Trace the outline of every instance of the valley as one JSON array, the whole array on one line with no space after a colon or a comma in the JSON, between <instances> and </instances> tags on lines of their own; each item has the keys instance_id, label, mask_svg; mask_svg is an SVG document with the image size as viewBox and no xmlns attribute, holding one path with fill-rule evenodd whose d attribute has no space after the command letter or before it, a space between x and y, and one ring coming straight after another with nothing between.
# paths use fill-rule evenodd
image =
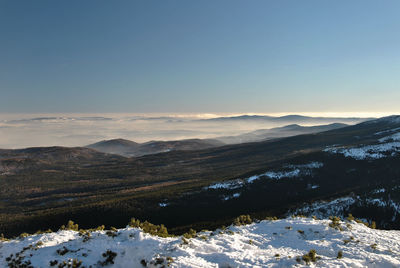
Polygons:
<instances>
[{"instance_id":1,"label":"valley","mask_svg":"<svg viewBox=\"0 0 400 268\"><path fill-rule=\"evenodd\" d=\"M87 148L48 147L1 151L0 200L0 232L10 237L24 231L33 232L39 229L56 228L69 219L76 221L83 227L88 228L102 224L109 226L123 227L129 218L134 217L159 224L164 223L173 233L182 233L191 228L216 228L229 222L240 214L250 214L255 217L275 216L284 217L287 213L316 202L352 196L359 200L341 211L344 217L349 213L369 221L375 220L380 228L399 228L397 218L397 205L400 201L398 182L400 175L397 130L400 126L400 118L395 116L365 122L355 125L323 132L257 142L222 146L207 149L190 151L174 151L131 158L110 154L106 154ZM382 202L370 202L364 207L370 192L386 189L380 192L384 201L394 205L382 206ZM359 156L364 150L364 158Z\"/></svg>"}]
</instances>

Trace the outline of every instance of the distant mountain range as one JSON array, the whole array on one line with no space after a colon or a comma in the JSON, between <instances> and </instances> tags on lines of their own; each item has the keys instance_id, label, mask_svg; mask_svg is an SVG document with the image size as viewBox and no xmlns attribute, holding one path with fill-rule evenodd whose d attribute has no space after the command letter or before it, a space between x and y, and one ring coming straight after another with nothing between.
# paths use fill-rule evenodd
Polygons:
<instances>
[{"instance_id":1,"label":"distant mountain range","mask_svg":"<svg viewBox=\"0 0 400 268\"><path fill-rule=\"evenodd\" d=\"M227 144L233 144L251 142L256 142L270 139L287 137L292 136L306 134L316 133L335 129L342 128L348 126L348 125L341 123L332 123L334 124L313 126L307 127L296 124L287 125L287 126L269 129L262 129L247 133L235 136L228 136L215 138Z\"/></svg>"},{"instance_id":2,"label":"distant mountain range","mask_svg":"<svg viewBox=\"0 0 400 268\"><path fill-rule=\"evenodd\" d=\"M200 150L224 145L224 143L220 141L211 139L190 139L174 141L152 141L144 143L138 143L131 141L123 139L113 139L111 140L106 140L86 146L87 147L102 152L106 153L122 155L128 157L134 157L165 152L174 151Z\"/></svg>"},{"instance_id":3,"label":"distant mountain range","mask_svg":"<svg viewBox=\"0 0 400 268\"><path fill-rule=\"evenodd\" d=\"M346 124L339 123L307 127L294 124L283 127L268 129L262 129L247 133L235 136L216 137L215 139L191 139L172 141L152 141L144 143L136 143L136 142L124 139L118 139L106 140L85 146L88 148L94 149L101 152L120 155L128 157L136 157L146 155L172 151L180 151L199 150L222 146L228 144L234 144L250 142L256 142L270 139L287 137L296 135L316 133L341 128L347 126Z\"/></svg>"},{"instance_id":4,"label":"distant mountain range","mask_svg":"<svg viewBox=\"0 0 400 268\"><path fill-rule=\"evenodd\" d=\"M376 119L374 118L368 118L350 117L346 118L338 117L314 117L298 115L289 115L277 117L270 116L250 115L243 115L239 116L225 117L221 117L206 119L200 119L203 121L210 121L230 122L245 121L252 122L250 121L259 122L279 123L284 124L315 124L313 125L324 124L339 123L354 124L366 121Z\"/></svg>"}]
</instances>

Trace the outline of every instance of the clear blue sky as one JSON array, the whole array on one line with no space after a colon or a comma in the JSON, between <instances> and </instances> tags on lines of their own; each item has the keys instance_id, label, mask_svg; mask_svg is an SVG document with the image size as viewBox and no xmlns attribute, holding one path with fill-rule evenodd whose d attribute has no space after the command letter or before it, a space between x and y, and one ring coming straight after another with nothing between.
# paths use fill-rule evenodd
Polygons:
<instances>
[{"instance_id":1,"label":"clear blue sky","mask_svg":"<svg viewBox=\"0 0 400 268\"><path fill-rule=\"evenodd\" d=\"M323 0L263 1L186 1L108 1L0 0L0 112L29 112L175 112L179 113L206 112L295 112L400 111L400 1L327 1Z\"/></svg>"}]
</instances>

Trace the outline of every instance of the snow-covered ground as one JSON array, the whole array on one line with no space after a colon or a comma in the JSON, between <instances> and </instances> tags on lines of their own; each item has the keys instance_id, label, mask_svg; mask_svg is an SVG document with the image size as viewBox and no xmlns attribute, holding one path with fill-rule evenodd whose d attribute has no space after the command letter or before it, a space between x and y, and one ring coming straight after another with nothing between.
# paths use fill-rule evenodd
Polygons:
<instances>
[{"instance_id":1,"label":"snow-covered ground","mask_svg":"<svg viewBox=\"0 0 400 268\"><path fill-rule=\"evenodd\" d=\"M310 162L310 163L298 165L285 165L282 171L268 171L262 174L254 175L244 179L237 179L213 184L204 188L205 189L237 189L242 187L246 184L250 184L259 179L264 178L273 179L278 180L284 178L290 178L297 177L301 175L311 175L311 169L317 169L323 167L323 163L319 162Z\"/></svg>"},{"instance_id":2,"label":"snow-covered ground","mask_svg":"<svg viewBox=\"0 0 400 268\"><path fill-rule=\"evenodd\" d=\"M298 215L315 216L318 218L326 218L333 215L344 217L348 215L351 206L355 206L362 207L366 205L366 204L387 209L391 209L393 213L392 222L395 222L400 214L400 203L390 198L390 194L387 198L381 198L383 197L378 195L387 191L383 188L378 188L380 189L373 190L368 198L364 197L356 196L349 196L343 197L328 201L317 201L311 204L306 204L299 208L292 210L288 211L287 215Z\"/></svg>"},{"instance_id":3,"label":"snow-covered ground","mask_svg":"<svg viewBox=\"0 0 400 268\"><path fill-rule=\"evenodd\" d=\"M165 266L169 263L170 267L308 267L301 257L313 249L318 257L315 263L311 262L310 266L325 267L400 267L400 231L391 231L375 230L354 222L340 222L343 231L329 227L330 220L316 220L309 218L289 218L281 220L260 222L238 227L232 226L226 229L199 233L197 237L185 240L180 237L162 238L143 233L140 229L132 228L118 229L114 235L106 235L106 231L97 231L92 233L90 238L79 236L78 232L72 231L59 231L55 233L42 234L0 243L0 266L5 267L18 255L22 263L29 263L34 267L49 267L51 261L55 268L64 261L72 263L74 258L76 263L82 262L80 267L100 267L104 265L116 267L160 267ZM339 252L342 252L342 258L337 258Z\"/></svg>"},{"instance_id":4,"label":"snow-covered ground","mask_svg":"<svg viewBox=\"0 0 400 268\"><path fill-rule=\"evenodd\" d=\"M318 201L308 205L305 205L302 207L288 212L287 215L300 215L315 216L318 218L326 218L332 215L343 216L347 215L344 211L348 211L349 207L358 201L358 197L352 197L343 197L339 198L329 201Z\"/></svg>"},{"instance_id":5,"label":"snow-covered ground","mask_svg":"<svg viewBox=\"0 0 400 268\"><path fill-rule=\"evenodd\" d=\"M400 142L397 140L400 140L400 134L398 133L393 135L379 139L380 144L369 145L358 147L346 148L348 147L328 147L323 151L336 154L341 154L345 156L345 157L349 157L357 160L376 159L380 159L385 157L397 155L400 151ZM393 142L385 142L389 140L393 140Z\"/></svg>"}]
</instances>

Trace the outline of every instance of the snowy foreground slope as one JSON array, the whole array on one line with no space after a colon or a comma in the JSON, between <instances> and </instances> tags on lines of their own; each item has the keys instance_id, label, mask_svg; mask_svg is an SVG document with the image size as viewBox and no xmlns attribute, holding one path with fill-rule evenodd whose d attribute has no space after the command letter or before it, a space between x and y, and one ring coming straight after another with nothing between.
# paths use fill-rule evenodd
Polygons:
<instances>
[{"instance_id":1,"label":"snowy foreground slope","mask_svg":"<svg viewBox=\"0 0 400 268\"><path fill-rule=\"evenodd\" d=\"M275 221L264 221L243 226L231 226L224 230L198 233L198 237L185 240L180 237L162 238L143 233L140 229L132 228L119 229L113 232L116 236L111 235L105 231L98 231L92 232L91 237L80 236L78 232L72 231L60 231L53 233L34 235L22 239L0 242L0 267L6 267L11 263L15 263L19 259L21 263L27 263L27 266L9 266L18 267L49 267L51 261L54 267L99 267L103 266L124 267L178 267L297 267L309 266L314 267L400 267L400 231L392 231L374 230L353 221L349 222L340 222L342 231L329 226L330 220L316 220L309 218L289 218ZM316 251L317 260L308 265L300 258L312 249ZM337 258L339 250L342 252L342 258ZM59 266L64 260L68 264L64 266ZM73 259L75 259L76 266L72 266Z\"/></svg>"}]
</instances>

